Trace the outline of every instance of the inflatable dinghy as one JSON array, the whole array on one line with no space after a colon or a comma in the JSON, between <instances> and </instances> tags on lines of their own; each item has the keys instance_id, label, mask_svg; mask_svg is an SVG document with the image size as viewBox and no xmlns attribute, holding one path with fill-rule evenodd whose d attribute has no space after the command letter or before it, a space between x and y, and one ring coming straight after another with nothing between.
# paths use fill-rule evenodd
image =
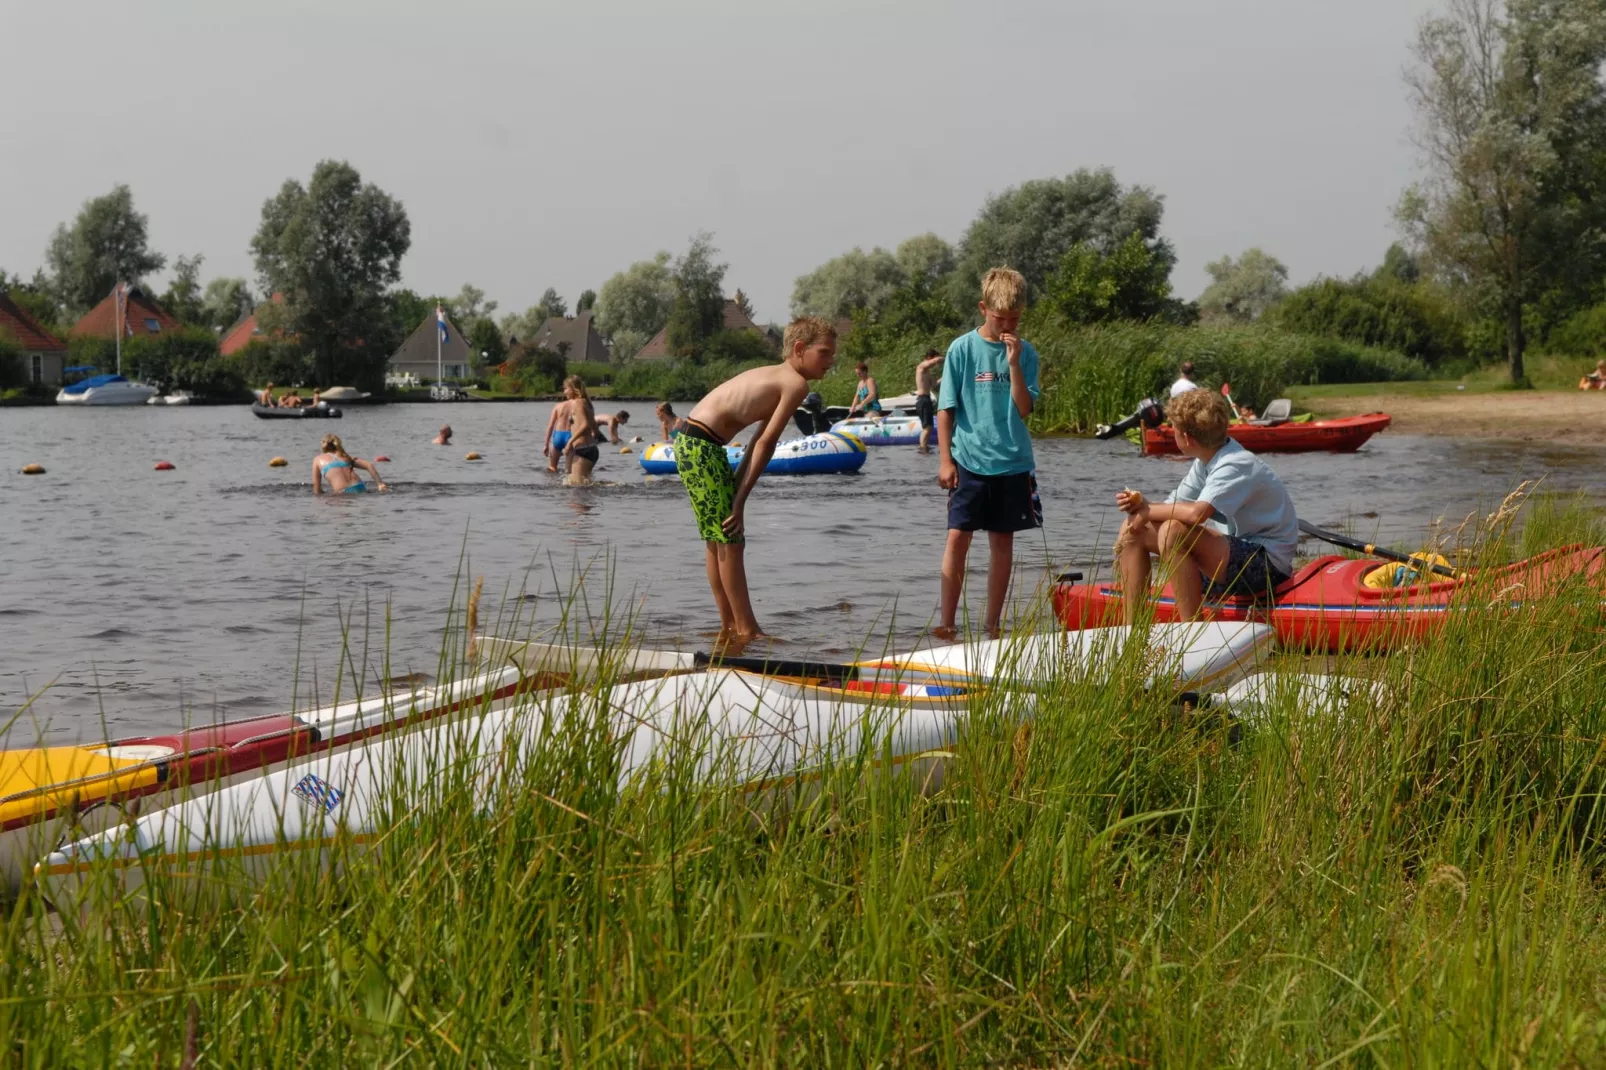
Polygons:
<instances>
[{"instance_id":1,"label":"inflatable dinghy","mask_svg":"<svg viewBox=\"0 0 1606 1070\"><path fill-rule=\"evenodd\" d=\"M833 431L779 442L764 474L835 474L855 472L862 467L867 456L864 444L852 436ZM675 449L672 443L655 443L646 448L640 456L640 464L649 475L676 475ZM743 450L741 446L729 445L724 447L730 464L734 470L741 461Z\"/></svg>"}]
</instances>

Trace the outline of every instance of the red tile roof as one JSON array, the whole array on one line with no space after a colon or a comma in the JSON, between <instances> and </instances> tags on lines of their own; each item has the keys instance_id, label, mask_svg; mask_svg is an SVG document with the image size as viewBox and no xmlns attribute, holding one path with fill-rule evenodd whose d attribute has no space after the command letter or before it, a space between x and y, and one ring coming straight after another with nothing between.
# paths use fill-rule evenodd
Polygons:
<instances>
[{"instance_id":1,"label":"red tile roof","mask_svg":"<svg viewBox=\"0 0 1606 1070\"><path fill-rule=\"evenodd\" d=\"M130 337L176 330L182 327L178 320L164 310L139 286L130 286L127 291L124 324L126 337ZM115 338L119 322L115 290L77 321L68 333L70 337L92 337Z\"/></svg>"},{"instance_id":2,"label":"red tile roof","mask_svg":"<svg viewBox=\"0 0 1606 1070\"><path fill-rule=\"evenodd\" d=\"M14 303L6 292L0 292L0 333L7 334L21 345L25 352L64 352L68 346L54 336L24 309Z\"/></svg>"},{"instance_id":3,"label":"red tile roof","mask_svg":"<svg viewBox=\"0 0 1606 1070\"><path fill-rule=\"evenodd\" d=\"M227 356L239 351L252 341L264 337L258 322L258 313L262 306L259 305L257 309L242 318L224 333L220 341L219 348L220 355ZM275 292L270 299L274 303L283 304L283 295Z\"/></svg>"}]
</instances>

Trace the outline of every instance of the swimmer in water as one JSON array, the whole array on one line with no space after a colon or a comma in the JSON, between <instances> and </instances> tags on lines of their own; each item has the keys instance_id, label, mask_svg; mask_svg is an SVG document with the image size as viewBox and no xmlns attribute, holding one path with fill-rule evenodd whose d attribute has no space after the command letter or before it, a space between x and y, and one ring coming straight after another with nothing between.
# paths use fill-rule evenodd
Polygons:
<instances>
[{"instance_id":1,"label":"swimmer in water","mask_svg":"<svg viewBox=\"0 0 1606 1070\"><path fill-rule=\"evenodd\" d=\"M570 376L565 382L565 389L571 398L572 434L564 450L568 463L565 483L571 487L590 484L593 467L599 458L598 444L600 433L597 419L583 382L578 376Z\"/></svg>"},{"instance_id":2,"label":"swimmer in water","mask_svg":"<svg viewBox=\"0 0 1606 1070\"><path fill-rule=\"evenodd\" d=\"M315 496L324 494L323 484L326 480L331 494L361 493L367 490L367 485L359 474L359 470L371 473L378 491L389 490L373 462L353 457L348 453L337 434L326 434L322 440L319 455L313 459L312 478Z\"/></svg>"},{"instance_id":3,"label":"swimmer in water","mask_svg":"<svg viewBox=\"0 0 1606 1070\"><path fill-rule=\"evenodd\" d=\"M450 445L453 432L449 424L442 426L433 440L432 438L432 444L440 446Z\"/></svg>"},{"instance_id":4,"label":"swimmer in water","mask_svg":"<svg viewBox=\"0 0 1606 1070\"><path fill-rule=\"evenodd\" d=\"M572 408L575 395L569 387L569 381L578 381L577 377L571 376L564 384L565 400L555 405L549 418L542 452L549 460L547 471L557 473L559 460L572 434L573 414Z\"/></svg>"},{"instance_id":5,"label":"swimmer in water","mask_svg":"<svg viewBox=\"0 0 1606 1070\"><path fill-rule=\"evenodd\" d=\"M666 401L658 404L656 411L657 417L660 421L663 434L663 441L668 442L672 441L673 435L684 427L684 419L677 417L670 402Z\"/></svg>"},{"instance_id":6,"label":"swimmer in water","mask_svg":"<svg viewBox=\"0 0 1606 1070\"><path fill-rule=\"evenodd\" d=\"M629 419L629 411L621 410L615 414L599 416L596 419L599 429L606 425L609 441L617 446L622 441L618 433L619 428L627 423Z\"/></svg>"}]
</instances>

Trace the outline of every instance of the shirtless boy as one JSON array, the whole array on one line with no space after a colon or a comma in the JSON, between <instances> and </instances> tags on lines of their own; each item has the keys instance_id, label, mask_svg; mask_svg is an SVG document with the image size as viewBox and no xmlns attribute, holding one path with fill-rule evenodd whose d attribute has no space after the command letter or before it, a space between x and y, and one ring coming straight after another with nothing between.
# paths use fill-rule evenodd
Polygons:
<instances>
[{"instance_id":1,"label":"shirtless boy","mask_svg":"<svg viewBox=\"0 0 1606 1070\"><path fill-rule=\"evenodd\" d=\"M837 337L833 325L820 317L801 317L785 328L782 363L746 371L722 384L697 403L673 439L677 470L685 486L705 549L706 574L721 618L721 638L749 639L763 635L750 602L744 563L744 510L747 499L773 455L777 442L808 390L808 380L819 380L835 363ZM755 422L763 425L733 475L724 446Z\"/></svg>"},{"instance_id":2,"label":"shirtless boy","mask_svg":"<svg viewBox=\"0 0 1606 1070\"><path fill-rule=\"evenodd\" d=\"M930 454L930 441L935 423L937 389L934 368L943 362L945 354L934 348L929 348L923 358L917 365L915 371L917 398L915 408L921 429L917 453Z\"/></svg>"}]
</instances>

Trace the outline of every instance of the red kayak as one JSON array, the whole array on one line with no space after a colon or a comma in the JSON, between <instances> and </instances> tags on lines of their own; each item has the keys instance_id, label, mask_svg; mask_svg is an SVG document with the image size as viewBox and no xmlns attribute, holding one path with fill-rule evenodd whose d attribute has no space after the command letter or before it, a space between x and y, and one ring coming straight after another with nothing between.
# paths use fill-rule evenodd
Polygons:
<instances>
[{"instance_id":1,"label":"red kayak","mask_svg":"<svg viewBox=\"0 0 1606 1070\"><path fill-rule=\"evenodd\" d=\"M1381 563L1326 555L1299 569L1293 577L1276 589L1271 606L1239 598L1204 603L1208 620L1270 623L1283 647L1323 653L1356 650L1383 652L1404 641L1429 636L1442 627L1459 594L1472 589L1478 608L1487 608L1490 592L1519 591L1529 596L1552 592L1569 578L1583 576L1598 580L1606 564L1606 549L1575 546L1555 550L1503 567L1470 588L1467 580L1444 580L1398 588L1366 588L1363 577ZM1055 613L1069 630L1122 623L1123 603L1120 589L1112 583L1056 585L1054 592ZM1177 620L1172 590L1168 584L1151 602L1157 623ZM1502 602L1502 608L1519 608L1521 601Z\"/></svg>"},{"instance_id":2,"label":"red kayak","mask_svg":"<svg viewBox=\"0 0 1606 1070\"><path fill-rule=\"evenodd\" d=\"M1392 417L1382 412L1328 420L1315 420L1303 423L1289 422L1271 424L1237 423L1229 425L1228 435L1253 453L1326 451L1335 452L1352 452L1358 449L1373 435L1389 426ZM1143 428L1143 455L1179 455L1170 425L1163 425L1157 428Z\"/></svg>"}]
</instances>

